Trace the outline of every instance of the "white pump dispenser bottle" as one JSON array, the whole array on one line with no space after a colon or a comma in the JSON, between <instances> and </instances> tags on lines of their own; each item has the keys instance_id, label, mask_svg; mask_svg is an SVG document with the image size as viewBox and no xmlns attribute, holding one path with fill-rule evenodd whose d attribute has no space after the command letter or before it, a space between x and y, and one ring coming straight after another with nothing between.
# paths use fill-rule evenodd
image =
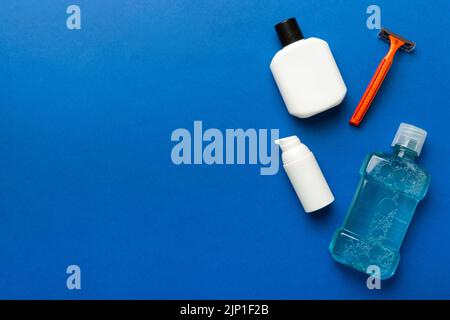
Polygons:
<instances>
[{"instance_id":1,"label":"white pump dispenser bottle","mask_svg":"<svg viewBox=\"0 0 450 320\"><path fill-rule=\"evenodd\" d=\"M328 205L334 201L334 197L313 154L306 145L302 144L297 136L291 136L286 138L276 140L275 143L279 145L282 151L282 156L283 166L296 193L306 213L316 211Z\"/></svg>"}]
</instances>

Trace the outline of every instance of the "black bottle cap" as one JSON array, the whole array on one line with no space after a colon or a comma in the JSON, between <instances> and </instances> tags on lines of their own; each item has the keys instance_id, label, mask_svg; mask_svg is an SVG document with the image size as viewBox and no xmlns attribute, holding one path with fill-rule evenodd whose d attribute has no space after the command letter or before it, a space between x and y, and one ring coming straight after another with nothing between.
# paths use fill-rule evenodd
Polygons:
<instances>
[{"instance_id":1,"label":"black bottle cap","mask_svg":"<svg viewBox=\"0 0 450 320\"><path fill-rule=\"evenodd\" d=\"M296 19L294 17L287 19L275 25L275 29L282 45L284 47L292 43L303 39L304 38Z\"/></svg>"}]
</instances>

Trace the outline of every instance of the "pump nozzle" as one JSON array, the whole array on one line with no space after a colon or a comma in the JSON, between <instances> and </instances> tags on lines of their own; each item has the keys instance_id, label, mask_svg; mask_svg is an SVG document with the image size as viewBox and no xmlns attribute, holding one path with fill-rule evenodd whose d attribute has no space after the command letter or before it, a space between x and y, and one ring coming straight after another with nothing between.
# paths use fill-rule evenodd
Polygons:
<instances>
[{"instance_id":1,"label":"pump nozzle","mask_svg":"<svg viewBox=\"0 0 450 320\"><path fill-rule=\"evenodd\" d=\"M288 149L294 145L300 145L301 142L297 136L291 136L284 138L275 140L274 143L280 146L280 147L283 152L288 150Z\"/></svg>"}]
</instances>

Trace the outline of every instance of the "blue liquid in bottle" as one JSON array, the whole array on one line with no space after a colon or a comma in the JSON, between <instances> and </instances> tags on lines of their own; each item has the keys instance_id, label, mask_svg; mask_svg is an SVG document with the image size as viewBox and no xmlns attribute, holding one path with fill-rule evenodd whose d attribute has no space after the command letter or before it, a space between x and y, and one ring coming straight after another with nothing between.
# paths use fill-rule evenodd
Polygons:
<instances>
[{"instance_id":1,"label":"blue liquid in bottle","mask_svg":"<svg viewBox=\"0 0 450 320\"><path fill-rule=\"evenodd\" d=\"M360 170L361 179L352 203L342 227L337 230L330 244L330 251L334 259L343 264L365 273L370 273L367 267L375 265L380 268L380 279L387 279L394 274L400 258L399 250L417 205L425 197L430 181L430 175L414 162L419 155L427 133L423 130L414 126L402 123L399 128L392 144L394 150L393 154L377 152L367 156Z\"/></svg>"}]
</instances>

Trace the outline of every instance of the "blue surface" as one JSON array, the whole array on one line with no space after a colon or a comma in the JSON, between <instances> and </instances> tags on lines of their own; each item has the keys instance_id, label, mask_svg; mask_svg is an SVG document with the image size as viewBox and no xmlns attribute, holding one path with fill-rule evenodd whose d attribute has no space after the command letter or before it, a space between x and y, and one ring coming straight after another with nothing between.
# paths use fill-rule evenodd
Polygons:
<instances>
[{"instance_id":1,"label":"blue surface","mask_svg":"<svg viewBox=\"0 0 450 320\"><path fill-rule=\"evenodd\" d=\"M450 298L450 263L448 137L450 74L448 33L450 2L442 0L425 5L422 1L376 1L382 10L382 25L417 42L417 49L410 55L400 52L361 129L348 126L348 120L388 45L376 39L377 31L366 29L368 1L195 1L58 1L44 0L38 2L2 0L0 15L0 298L267 298L271 299L336 298ZM433 175L429 193L419 206L402 248L399 268L393 279L382 283L382 291L368 291L365 276L335 263L327 250L334 230L341 225L358 182L358 170L367 152L388 149L400 121L425 128L429 134L419 163ZM305 215L282 169L276 176L259 176L259 165L174 166L170 157L172 131L177 128L192 128L194 120L202 120L204 128L280 128L280 136L296 134L313 150L337 199L333 205L319 214ZM343 105L309 120L299 120L287 114L267 65L280 47L272 25L289 16L297 16L305 35L328 40L349 90ZM82 30L69 31L66 27L66 7L71 4L81 5ZM82 290L66 289L66 266L77 263L82 269Z\"/></svg>"}]
</instances>

